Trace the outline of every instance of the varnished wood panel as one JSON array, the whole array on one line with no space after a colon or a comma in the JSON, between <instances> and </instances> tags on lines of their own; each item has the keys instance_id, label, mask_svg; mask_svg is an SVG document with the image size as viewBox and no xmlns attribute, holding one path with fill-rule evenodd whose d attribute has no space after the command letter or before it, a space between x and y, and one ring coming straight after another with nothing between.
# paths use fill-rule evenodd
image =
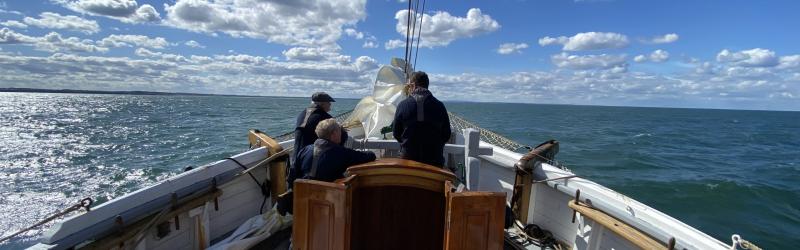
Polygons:
<instances>
[{"instance_id":1,"label":"varnished wood panel","mask_svg":"<svg viewBox=\"0 0 800 250\"><path fill-rule=\"evenodd\" d=\"M296 181L294 185L294 202L293 249L319 249L342 250L346 249L347 241L346 233L348 229L348 218L349 208L347 208L347 189L345 185L333 183L302 179Z\"/></svg>"},{"instance_id":2,"label":"varnished wood panel","mask_svg":"<svg viewBox=\"0 0 800 250\"><path fill-rule=\"evenodd\" d=\"M448 206L447 217L449 222L446 229L446 244L445 249L502 249L504 237L503 230L505 207L505 193L479 192L464 192L462 193L450 193L448 199Z\"/></svg>"},{"instance_id":3,"label":"varnished wood panel","mask_svg":"<svg viewBox=\"0 0 800 250\"><path fill-rule=\"evenodd\" d=\"M351 241L352 249L434 249L438 250L442 249L444 240L444 228L445 200L443 191L435 192L420 188L397 186L382 186L380 187L363 187L355 189L353 193L352 236Z\"/></svg>"}]
</instances>

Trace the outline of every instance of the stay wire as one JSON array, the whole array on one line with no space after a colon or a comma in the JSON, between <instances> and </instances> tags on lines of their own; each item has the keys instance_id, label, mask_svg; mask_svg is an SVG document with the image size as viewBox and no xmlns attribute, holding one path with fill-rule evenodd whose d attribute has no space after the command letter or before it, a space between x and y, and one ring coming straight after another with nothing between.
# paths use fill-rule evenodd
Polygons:
<instances>
[{"instance_id":1,"label":"stay wire","mask_svg":"<svg viewBox=\"0 0 800 250\"><path fill-rule=\"evenodd\" d=\"M409 11L409 16L413 18L411 23L410 41L409 45L410 49L409 49L407 57L408 57L407 66L408 64L410 69L411 67L411 72L413 72L414 65L411 65L411 60L414 48L414 37L416 33L417 17L416 19L417 13L417 11L419 7L419 0L415 0L417 1L413 4L412 11ZM411 2L410 0L408 1ZM413 17L412 16L413 13Z\"/></svg>"},{"instance_id":2,"label":"stay wire","mask_svg":"<svg viewBox=\"0 0 800 250\"><path fill-rule=\"evenodd\" d=\"M413 64L412 71L415 71L415 69L417 65L417 61L419 50L421 35L423 24L424 17L424 13L426 2L426 0L423 0L422 7L422 9L420 17L420 23L418 31L417 40L417 46L414 58L414 62Z\"/></svg>"},{"instance_id":3,"label":"stay wire","mask_svg":"<svg viewBox=\"0 0 800 250\"><path fill-rule=\"evenodd\" d=\"M404 72L407 76L408 74L408 69L409 41L409 36L411 20L410 14L411 16L411 1L409 0L408 7L407 17L406 36L405 52L404 57L405 63L404 68Z\"/></svg>"}]
</instances>

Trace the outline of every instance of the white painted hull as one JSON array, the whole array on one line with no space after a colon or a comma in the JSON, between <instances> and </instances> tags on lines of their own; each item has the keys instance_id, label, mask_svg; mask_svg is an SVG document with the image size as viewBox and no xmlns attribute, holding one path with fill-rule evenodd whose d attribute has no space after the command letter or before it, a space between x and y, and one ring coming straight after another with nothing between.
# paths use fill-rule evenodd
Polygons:
<instances>
[{"instance_id":1,"label":"white painted hull","mask_svg":"<svg viewBox=\"0 0 800 250\"><path fill-rule=\"evenodd\" d=\"M229 160L223 160L176 176L157 184L107 202L84 214L65 219L52 228L40 244L35 245L31 249L65 249L75 246L85 246L100 237L112 237L121 233L138 218L160 211L164 204L164 198L175 192L206 183L210 178L217 177L222 194L218 199L219 210L214 210L211 202L178 216L181 226L178 230L172 225L170 234L160 239L155 238L156 229L151 227L140 242L139 249L199 249L235 230L244 221L258 214L263 197L249 176L230 177L242 168ZM532 205L528 212L529 223L534 223L551 232L557 240L572 245L574 249L639 249L629 242L590 220L581 216L572 224L572 211L567 204L574 199L575 190L580 188L582 200L663 242L674 236L677 240L676 249L729 249L725 244L671 217L641 203L582 177L534 184L531 194ZM479 190L506 192L510 200L515 175L513 166L523 155L481 142L482 153L491 148L492 155L479 155L480 165L476 181ZM535 179L547 179L573 174L546 163L535 171ZM233 157L246 165L251 165L266 158L266 149L258 148ZM379 140L368 142L367 148L382 148L389 152L399 147L396 142ZM463 146L448 145L446 152L457 154ZM122 215L124 222L122 228L113 222L117 215ZM260 179L266 179L265 171L252 171ZM127 241L121 248L132 249L134 241ZM208 219L201 227L197 222L207 213ZM290 147L293 141L280 142L283 147ZM198 236L202 226L207 238ZM269 199L265 207L273 207ZM155 206L160 202L162 206Z\"/></svg>"}]
</instances>

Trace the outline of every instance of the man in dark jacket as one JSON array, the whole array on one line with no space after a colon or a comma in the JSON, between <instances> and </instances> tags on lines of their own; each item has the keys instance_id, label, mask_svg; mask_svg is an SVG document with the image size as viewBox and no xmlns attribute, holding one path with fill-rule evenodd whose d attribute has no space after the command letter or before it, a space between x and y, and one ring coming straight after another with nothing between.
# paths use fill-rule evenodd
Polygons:
<instances>
[{"instance_id":1,"label":"man in dark jacket","mask_svg":"<svg viewBox=\"0 0 800 250\"><path fill-rule=\"evenodd\" d=\"M449 117L444 104L434 97L428 89L429 81L426 72L414 72L409 80L410 90L410 95L398 105L392 126L394 138L401 143L401 157L435 166L444 167L443 147L445 143L449 140L451 133Z\"/></svg>"},{"instance_id":2,"label":"man in dark jacket","mask_svg":"<svg viewBox=\"0 0 800 250\"><path fill-rule=\"evenodd\" d=\"M317 92L312 95L312 104L298 115L296 122L296 128L294 134L295 141L294 148L294 153L292 159L296 159L297 153L304 147L313 143L318 138L315 133L315 129L318 123L323 120L328 119L333 117L328 113L331 109L331 102L336 102L331 96L324 92Z\"/></svg>"},{"instance_id":3,"label":"man in dark jacket","mask_svg":"<svg viewBox=\"0 0 800 250\"><path fill-rule=\"evenodd\" d=\"M362 152L344 147L341 134L343 130L339 124L333 119L327 119L322 121L317 125L315 133L319 138L314 143L299 150L295 170L301 170L294 174L294 178L290 177L289 181L293 184L294 179L298 178L331 182L342 177L348 167L372 161L376 159L375 153L369 151Z\"/></svg>"}]
</instances>

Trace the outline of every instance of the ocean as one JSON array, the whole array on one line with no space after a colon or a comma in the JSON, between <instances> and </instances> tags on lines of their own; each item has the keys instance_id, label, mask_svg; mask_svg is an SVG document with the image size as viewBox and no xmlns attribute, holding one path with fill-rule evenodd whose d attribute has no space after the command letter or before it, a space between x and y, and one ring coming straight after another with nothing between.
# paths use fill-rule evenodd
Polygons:
<instances>
[{"instance_id":1,"label":"ocean","mask_svg":"<svg viewBox=\"0 0 800 250\"><path fill-rule=\"evenodd\" d=\"M577 174L627 195L678 219L728 244L732 233L738 234L765 249L794 249L800 244L800 112L583 106L497 103L446 102L447 109L479 125L523 144L534 145L549 139L559 139L562 148L556 158ZM309 103L306 98L203 96L99 95L87 94L18 93L0 93L0 214L0 231L4 236L27 226L85 197L92 197L98 204L182 172L185 167L202 165L242 152L248 148L247 130L257 128L271 135L278 135L291 130L296 114ZM0 249L20 249L33 245L45 230L39 229L0 244ZM352 109L358 100L337 99L332 112L336 114Z\"/></svg>"}]
</instances>

